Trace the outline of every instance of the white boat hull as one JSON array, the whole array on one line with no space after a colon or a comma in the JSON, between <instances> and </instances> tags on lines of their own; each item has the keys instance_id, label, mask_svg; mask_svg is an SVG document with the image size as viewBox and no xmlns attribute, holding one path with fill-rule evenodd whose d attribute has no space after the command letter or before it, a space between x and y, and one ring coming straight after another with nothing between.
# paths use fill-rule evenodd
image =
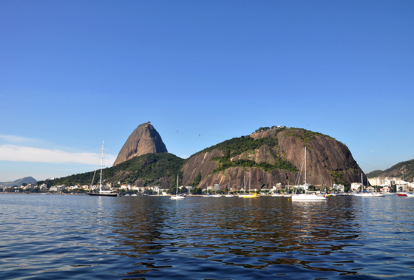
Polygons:
<instances>
[{"instance_id":1,"label":"white boat hull","mask_svg":"<svg viewBox=\"0 0 414 280\"><path fill-rule=\"evenodd\" d=\"M292 195L292 201L322 201L326 200L326 197L322 196L315 195L311 194L298 194L296 195Z\"/></svg>"},{"instance_id":2,"label":"white boat hull","mask_svg":"<svg viewBox=\"0 0 414 280\"><path fill-rule=\"evenodd\" d=\"M358 194L354 194L354 196L363 197L385 197L385 194L379 193L356 193Z\"/></svg>"},{"instance_id":3,"label":"white boat hull","mask_svg":"<svg viewBox=\"0 0 414 280\"><path fill-rule=\"evenodd\" d=\"M116 193L89 193L90 196L100 196L115 197L119 195Z\"/></svg>"}]
</instances>

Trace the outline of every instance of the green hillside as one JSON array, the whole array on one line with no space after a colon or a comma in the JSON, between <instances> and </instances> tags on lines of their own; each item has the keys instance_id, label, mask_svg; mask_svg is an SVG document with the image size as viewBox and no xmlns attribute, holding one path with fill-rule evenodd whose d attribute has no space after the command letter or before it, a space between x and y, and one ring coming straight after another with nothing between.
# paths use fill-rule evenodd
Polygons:
<instances>
[{"instance_id":1,"label":"green hillside","mask_svg":"<svg viewBox=\"0 0 414 280\"><path fill-rule=\"evenodd\" d=\"M381 170L375 170L366 174L368 178L373 178L378 177L385 171Z\"/></svg>"},{"instance_id":2,"label":"green hillside","mask_svg":"<svg viewBox=\"0 0 414 280\"><path fill-rule=\"evenodd\" d=\"M255 140L249 136L243 136L230 139L205 149L196 154L207 152L210 152L216 149L223 151L225 155L222 157L213 158L221 164L213 172L219 172L231 167L235 167L239 166L246 167L256 167L268 171L275 169L281 169L286 171L297 172L297 168L287 161L277 155L271 150L273 158L275 159L275 164L260 163L250 160L242 159L235 161L230 161L230 158L241 154L248 151L252 151L259 148L264 145L274 148L278 146L278 141L276 134L286 129L285 127L284 127L277 130L273 137L266 137ZM262 131L267 130L266 128L261 128L256 131Z\"/></svg>"},{"instance_id":3,"label":"green hillside","mask_svg":"<svg viewBox=\"0 0 414 280\"><path fill-rule=\"evenodd\" d=\"M414 177L414 159L411 160L402 162L401 162L383 171L386 176L390 176L387 174L395 174L396 177L403 177L403 172L404 174L404 179L407 181L412 181Z\"/></svg>"},{"instance_id":4,"label":"green hillside","mask_svg":"<svg viewBox=\"0 0 414 280\"><path fill-rule=\"evenodd\" d=\"M403 175L406 182L407 181L413 181L414 175L414 159L412 160L406 161L398 163L387 169L383 171L379 170L376 170L371 172L366 175L371 178L374 177L396 177L403 178Z\"/></svg>"},{"instance_id":5,"label":"green hillside","mask_svg":"<svg viewBox=\"0 0 414 280\"><path fill-rule=\"evenodd\" d=\"M104 182L115 184L119 182L122 184L134 184L139 181L139 186L156 185L164 185L168 187L170 186L171 182L175 180L175 176L179 174L184 160L172 154L166 153L161 153L157 154L146 154L129 160L113 167L103 169L103 174ZM60 185L64 185L69 186L78 184L82 185L91 184L94 173L93 171L85 173L78 174L46 181L49 186ZM99 169L96 173L93 184L99 184Z\"/></svg>"}]
</instances>

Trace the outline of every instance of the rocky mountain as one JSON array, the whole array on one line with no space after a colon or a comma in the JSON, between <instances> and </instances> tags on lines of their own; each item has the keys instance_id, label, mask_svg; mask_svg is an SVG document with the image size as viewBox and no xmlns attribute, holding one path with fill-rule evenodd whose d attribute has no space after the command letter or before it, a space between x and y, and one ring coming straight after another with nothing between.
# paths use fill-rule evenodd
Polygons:
<instances>
[{"instance_id":1,"label":"rocky mountain","mask_svg":"<svg viewBox=\"0 0 414 280\"><path fill-rule=\"evenodd\" d=\"M119 153L114 163L114 167L115 166L132 158L151 153L168 153L167 149L161 138L159 134L151 124L148 122L140 125L134 130L125 143Z\"/></svg>"},{"instance_id":2,"label":"rocky mountain","mask_svg":"<svg viewBox=\"0 0 414 280\"><path fill-rule=\"evenodd\" d=\"M413 181L414 175L414 159L411 160L402 162L401 162L383 171L381 170L376 170L369 173L366 175L370 178L379 177L396 177L403 178L404 176L405 181Z\"/></svg>"},{"instance_id":3,"label":"rocky mountain","mask_svg":"<svg viewBox=\"0 0 414 280\"><path fill-rule=\"evenodd\" d=\"M7 187L15 186L19 186L19 187L24 183L29 184L36 183L37 181L37 180L30 176L29 177L25 177L11 182L0 182L0 185Z\"/></svg>"},{"instance_id":4,"label":"rocky mountain","mask_svg":"<svg viewBox=\"0 0 414 280\"><path fill-rule=\"evenodd\" d=\"M317 186L330 186L334 183L349 185L353 182L358 182L362 171L353 158L351 153L345 145L328 136L303 129L293 128L288 129L284 127L269 129L254 133L250 135L225 141L202 151L190 157L183 166L183 185L197 185L204 188L217 183L232 189L240 189L244 184L244 180L248 183L249 174L251 174L251 189L270 188L278 183L287 184L303 183L304 179L303 173L304 153L305 147L307 147L307 183Z\"/></svg>"},{"instance_id":5,"label":"rocky mountain","mask_svg":"<svg viewBox=\"0 0 414 280\"><path fill-rule=\"evenodd\" d=\"M159 135L150 124L146 123L141 125L131 134L118 156L117 162L113 167L105 169L107 182L144 186L151 185L157 185L165 188L173 185L178 174L180 178L180 185L191 186L202 188L216 184L220 184L221 188L240 189L246 184L247 189L251 177L251 189L271 188L279 183L285 185L304 184L304 158L305 146L307 151L306 171L306 182L316 187L331 187L333 183L342 184L348 186L353 182L359 182L362 171L353 158L351 153L345 145L329 136L303 129L282 127L262 128L250 135L234 138L205 149L184 160L166 152L166 148ZM72 185L77 183L84 184L90 184L93 172L68 176L48 183L52 185L61 184Z\"/></svg>"}]
</instances>

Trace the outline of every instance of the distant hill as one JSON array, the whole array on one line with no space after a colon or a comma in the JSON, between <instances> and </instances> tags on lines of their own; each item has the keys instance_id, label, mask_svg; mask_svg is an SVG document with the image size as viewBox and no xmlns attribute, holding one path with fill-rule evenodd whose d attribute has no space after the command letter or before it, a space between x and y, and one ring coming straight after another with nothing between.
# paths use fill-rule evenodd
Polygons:
<instances>
[{"instance_id":1,"label":"distant hill","mask_svg":"<svg viewBox=\"0 0 414 280\"><path fill-rule=\"evenodd\" d=\"M413 181L414 175L414 159L406 161L402 162L401 162L383 171L379 170L376 170L369 173L366 175L370 178L377 177L396 177L403 178L403 173L405 181Z\"/></svg>"},{"instance_id":2,"label":"distant hill","mask_svg":"<svg viewBox=\"0 0 414 280\"><path fill-rule=\"evenodd\" d=\"M36 183L37 181L37 180L30 176L29 177L25 177L11 182L0 182L0 185L8 187L16 186L15 185L20 187L23 183L29 184Z\"/></svg>"},{"instance_id":3,"label":"distant hill","mask_svg":"<svg viewBox=\"0 0 414 280\"><path fill-rule=\"evenodd\" d=\"M385 171L381 170L376 170L372 171L366 174L368 178L373 178L378 177Z\"/></svg>"}]
</instances>

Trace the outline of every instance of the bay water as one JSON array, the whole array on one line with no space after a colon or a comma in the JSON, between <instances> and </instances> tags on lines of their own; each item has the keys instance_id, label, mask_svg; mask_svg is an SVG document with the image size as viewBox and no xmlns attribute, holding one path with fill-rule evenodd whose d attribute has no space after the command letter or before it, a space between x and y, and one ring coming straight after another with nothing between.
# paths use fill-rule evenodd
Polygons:
<instances>
[{"instance_id":1,"label":"bay water","mask_svg":"<svg viewBox=\"0 0 414 280\"><path fill-rule=\"evenodd\" d=\"M188 197L184 200L171 200L167 197L146 196L130 197L93 197L81 195L0 194L0 279L275 279L347 279L414 279L414 198L400 197L392 195L381 198L365 198L349 196L328 197L327 201L298 202L282 197L262 197L257 199Z\"/></svg>"}]
</instances>

